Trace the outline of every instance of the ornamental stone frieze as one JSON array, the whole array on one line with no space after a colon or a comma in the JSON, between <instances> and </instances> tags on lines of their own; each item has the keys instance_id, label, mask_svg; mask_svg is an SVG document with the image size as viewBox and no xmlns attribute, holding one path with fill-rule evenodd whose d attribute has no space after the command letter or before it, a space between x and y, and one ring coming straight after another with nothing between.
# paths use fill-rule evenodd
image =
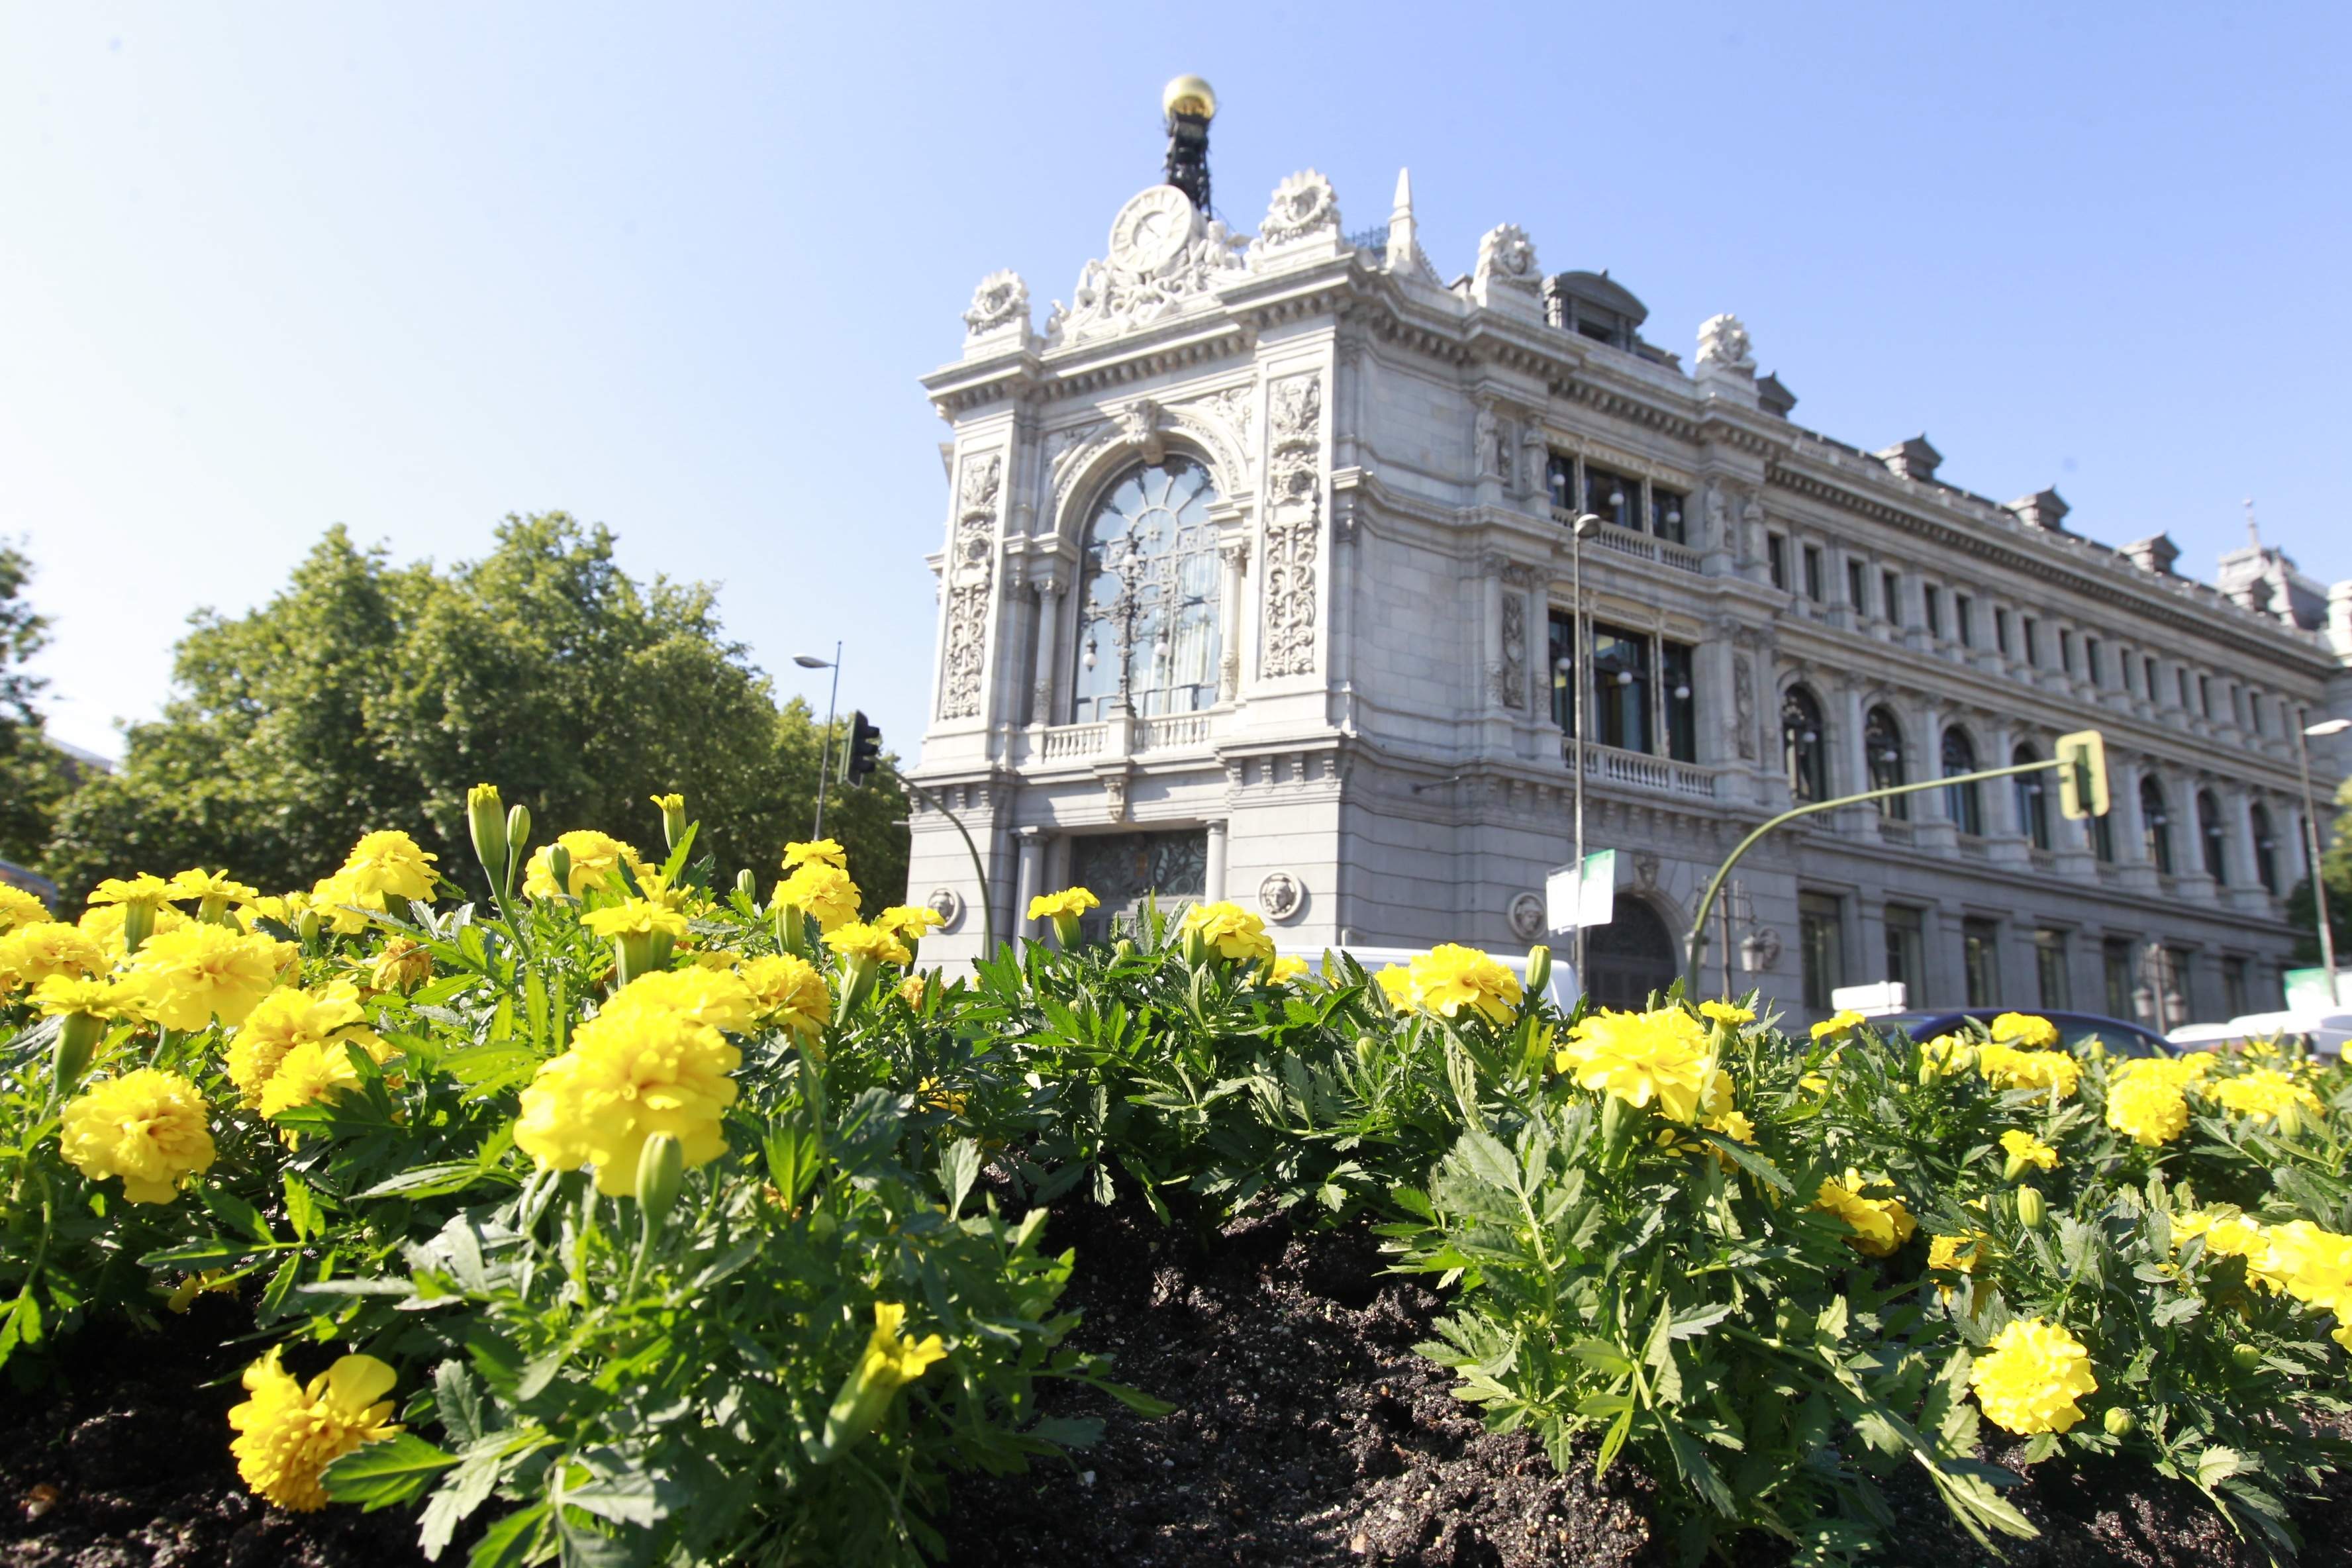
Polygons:
<instances>
[{"instance_id":1,"label":"ornamental stone frieze","mask_svg":"<svg viewBox=\"0 0 2352 1568\"><path fill-rule=\"evenodd\" d=\"M1048 352L1123 334L1212 302L1220 279L1244 271L1243 242L1222 221L1203 219L1183 191L1163 184L1150 187L1130 199L1113 220L1105 258L1088 261L1081 270L1068 308L1055 300L1045 328Z\"/></svg>"},{"instance_id":2,"label":"ornamental stone frieze","mask_svg":"<svg viewBox=\"0 0 2352 1568\"><path fill-rule=\"evenodd\" d=\"M941 721L977 718L981 714L997 523L1003 471L1003 454L993 452L966 456L958 493L957 523L944 574L948 601L939 713Z\"/></svg>"},{"instance_id":3,"label":"ornamental stone frieze","mask_svg":"<svg viewBox=\"0 0 2352 1568\"><path fill-rule=\"evenodd\" d=\"M1311 674L1317 667L1317 594L1322 515L1322 375L1318 371L1276 381L1272 387L1265 524L1263 626L1259 645L1261 676L1266 679Z\"/></svg>"}]
</instances>

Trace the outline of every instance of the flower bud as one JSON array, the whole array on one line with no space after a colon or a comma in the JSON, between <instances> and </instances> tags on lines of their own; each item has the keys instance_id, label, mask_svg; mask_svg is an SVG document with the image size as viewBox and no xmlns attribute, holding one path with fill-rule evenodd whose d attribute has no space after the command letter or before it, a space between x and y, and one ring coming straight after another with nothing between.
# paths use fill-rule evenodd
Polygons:
<instances>
[{"instance_id":1,"label":"flower bud","mask_svg":"<svg viewBox=\"0 0 2352 1568\"><path fill-rule=\"evenodd\" d=\"M71 1092L88 1068L96 1047L107 1029L104 1018L89 1014L69 1012L61 1017L59 1033L53 1058L57 1090L61 1096Z\"/></svg>"},{"instance_id":2,"label":"flower bud","mask_svg":"<svg viewBox=\"0 0 2352 1568\"><path fill-rule=\"evenodd\" d=\"M2303 1129L2303 1118L2298 1107L2291 1100L2279 1104L2275 1117L2276 1130L2281 1136L2291 1138L2297 1136Z\"/></svg>"},{"instance_id":3,"label":"flower bud","mask_svg":"<svg viewBox=\"0 0 2352 1568\"><path fill-rule=\"evenodd\" d=\"M1525 991L1529 997L1540 997L1547 992L1552 965L1552 954L1549 945L1537 944L1529 948L1527 963Z\"/></svg>"},{"instance_id":4,"label":"flower bud","mask_svg":"<svg viewBox=\"0 0 2352 1568\"><path fill-rule=\"evenodd\" d=\"M519 803L509 809L506 820L507 858L503 868L502 894L511 897L516 872L525 859L530 837L531 818L527 806Z\"/></svg>"},{"instance_id":5,"label":"flower bud","mask_svg":"<svg viewBox=\"0 0 2352 1568\"><path fill-rule=\"evenodd\" d=\"M1360 1066L1369 1067L1378 1049L1377 1041L1370 1034L1360 1034L1354 1040L1354 1054Z\"/></svg>"},{"instance_id":6,"label":"flower bud","mask_svg":"<svg viewBox=\"0 0 2352 1568\"><path fill-rule=\"evenodd\" d=\"M758 879L754 871L748 867L739 871L735 883L736 891L745 900L756 905L758 886Z\"/></svg>"},{"instance_id":7,"label":"flower bud","mask_svg":"<svg viewBox=\"0 0 2352 1568\"><path fill-rule=\"evenodd\" d=\"M132 899L122 903L123 919L121 929L126 955L134 955L139 952L153 931L156 914L155 905L152 902Z\"/></svg>"},{"instance_id":8,"label":"flower bud","mask_svg":"<svg viewBox=\"0 0 2352 1568\"><path fill-rule=\"evenodd\" d=\"M1112 946L1115 959L1124 960L1132 956L1136 951L1135 944L1130 939L1121 938Z\"/></svg>"},{"instance_id":9,"label":"flower bud","mask_svg":"<svg viewBox=\"0 0 2352 1568\"><path fill-rule=\"evenodd\" d=\"M648 1234L659 1233L673 1210L682 1187L684 1166L682 1143L670 1133L655 1133L643 1144L636 1168L635 1193Z\"/></svg>"},{"instance_id":10,"label":"flower bud","mask_svg":"<svg viewBox=\"0 0 2352 1568\"><path fill-rule=\"evenodd\" d=\"M570 851L560 841L549 847L549 871L551 879L559 895L570 893L572 865Z\"/></svg>"},{"instance_id":11,"label":"flower bud","mask_svg":"<svg viewBox=\"0 0 2352 1568\"><path fill-rule=\"evenodd\" d=\"M649 797L661 813L666 847L674 850L684 837L688 826L683 795L677 792Z\"/></svg>"},{"instance_id":12,"label":"flower bud","mask_svg":"<svg viewBox=\"0 0 2352 1568\"><path fill-rule=\"evenodd\" d=\"M779 902L774 908L773 920L775 933L782 952L805 957L810 953L805 915L798 905Z\"/></svg>"},{"instance_id":13,"label":"flower bud","mask_svg":"<svg viewBox=\"0 0 2352 1568\"><path fill-rule=\"evenodd\" d=\"M2137 1419L2128 1408L2119 1405L2109 1407L2103 1416L2103 1426L2107 1435L2119 1439L2129 1436L2137 1428Z\"/></svg>"},{"instance_id":14,"label":"flower bud","mask_svg":"<svg viewBox=\"0 0 2352 1568\"><path fill-rule=\"evenodd\" d=\"M470 789L467 804L467 820L472 844L478 861L495 890L503 888L509 856L505 808L497 787L485 782Z\"/></svg>"},{"instance_id":15,"label":"flower bud","mask_svg":"<svg viewBox=\"0 0 2352 1568\"><path fill-rule=\"evenodd\" d=\"M2231 1348L2231 1360L2242 1369L2253 1370L2260 1366L2263 1358L2263 1352L2259 1345L2250 1342L2240 1342Z\"/></svg>"},{"instance_id":16,"label":"flower bud","mask_svg":"<svg viewBox=\"0 0 2352 1568\"><path fill-rule=\"evenodd\" d=\"M1080 945L1082 937L1078 916L1072 914L1057 913L1052 917L1056 943L1065 952L1071 951Z\"/></svg>"},{"instance_id":17,"label":"flower bud","mask_svg":"<svg viewBox=\"0 0 2352 1568\"><path fill-rule=\"evenodd\" d=\"M2027 1229L2039 1229L2043 1223L2046 1214L2046 1205L2037 1187L2024 1186L2018 1189L2016 1199L2017 1213L2020 1221Z\"/></svg>"},{"instance_id":18,"label":"flower bud","mask_svg":"<svg viewBox=\"0 0 2352 1568\"><path fill-rule=\"evenodd\" d=\"M321 917L316 910L305 910L298 917L296 922L296 934L303 944L313 944L317 942L323 928Z\"/></svg>"}]
</instances>

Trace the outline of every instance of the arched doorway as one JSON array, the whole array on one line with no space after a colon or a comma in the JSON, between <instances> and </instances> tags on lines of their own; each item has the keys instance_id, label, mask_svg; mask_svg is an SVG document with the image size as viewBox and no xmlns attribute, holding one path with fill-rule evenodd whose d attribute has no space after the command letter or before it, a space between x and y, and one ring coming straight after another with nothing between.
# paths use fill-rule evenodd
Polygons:
<instances>
[{"instance_id":1,"label":"arched doorway","mask_svg":"<svg viewBox=\"0 0 2352 1568\"><path fill-rule=\"evenodd\" d=\"M1620 1009L1640 1009L1652 993L1664 991L1680 973L1677 944L1664 920L1647 900L1620 893L1613 901L1612 922L1591 929L1587 935L1585 989L1596 1005Z\"/></svg>"}]
</instances>

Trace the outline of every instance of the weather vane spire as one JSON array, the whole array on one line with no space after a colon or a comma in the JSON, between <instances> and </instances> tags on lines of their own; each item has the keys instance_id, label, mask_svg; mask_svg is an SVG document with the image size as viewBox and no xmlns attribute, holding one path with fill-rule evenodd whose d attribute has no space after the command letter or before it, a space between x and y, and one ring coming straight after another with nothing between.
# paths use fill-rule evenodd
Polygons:
<instances>
[{"instance_id":1,"label":"weather vane spire","mask_svg":"<svg viewBox=\"0 0 2352 1568\"><path fill-rule=\"evenodd\" d=\"M2262 544L2252 498L2245 498L2242 503L2245 512L2250 544L2258 550Z\"/></svg>"},{"instance_id":2,"label":"weather vane spire","mask_svg":"<svg viewBox=\"0 0 2352 1568\"><path fill-rule=\"evenodd\" d=\"M1211 188L1207 158L1209 124L1216 110L1216 99L1209 82L1196 75L1182 75L1170 81L1163 90L1163 110L1168 136L1164 174L1165 183L1183 192L1204 218L1211 216Z\"/></svg>"}]
</instances>

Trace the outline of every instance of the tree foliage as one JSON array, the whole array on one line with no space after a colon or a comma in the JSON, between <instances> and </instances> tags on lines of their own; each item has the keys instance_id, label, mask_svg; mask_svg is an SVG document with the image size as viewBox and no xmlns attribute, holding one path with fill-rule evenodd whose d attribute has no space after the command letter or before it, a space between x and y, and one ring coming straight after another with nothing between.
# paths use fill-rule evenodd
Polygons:
<instances>
[{"instance_id":1,"label":"tree foliage","mask_svg":"<svg viewBox=\"0 0 2352 1568\"><path fill-rule=\"evenodd\" d=\"M61 813L47 865L72 894L101 877L206 865L268 888L306 885L362 831L391 823L415 824L446 875L477 879L461 806L467 785L490 781L531 810L540 841L573 826L611 825L650 849L661 844L654 793L684 791L700 820L728 826L697 847L715 853L723 874L748 864L768 878L782 843L810 831L822 731L798 700L778 708L769 680L722 630L710 584L635 581L614 562L611 531L551 513L505 520L487 557L450 567L393 563L383 547L361 549L340 526L328 531L273 600L242 618L199 612L175 654L175 694L160 721L131 729L123 769L82 789ZM833 793L826 830L848 845L873 906L901 899L908 855L902 792L887 763L861 791Z\"/></svg>"},{"instance_id":2,"label":"tree foliage","mask_svg":"<svg viewBox=\"0 0 2352 1568\"><path fill-rule=\"evenodd\" d=\"M37 868L58 803L71 787L75 772L47 740L35 700L47 682L30 674L26 664L47 641L48 620L34 611L24 592L31 573L30 563L18 548L0 542L0 858Z\"/></svg>"},{"instance_id":3,"label":"tree foliage","mask_svg":"<svg viewBox=\"0 0 2352 1568\"><path fill-rule=\"evenodd\" d=\"M2339 966L2352 962L2352 780L2346 780L2335 798L2338 809L2324 846L2320 868L2327 893L2330 923ZM2321 958L2315 902L2310 878L2306 875L2296 881L2286 900L2286 917L2296 931L2295 959L2314 964ZM2306 847L2299 841L2290 847L2294 865L2307 865Z\"/></svg>"}]
</instances>

